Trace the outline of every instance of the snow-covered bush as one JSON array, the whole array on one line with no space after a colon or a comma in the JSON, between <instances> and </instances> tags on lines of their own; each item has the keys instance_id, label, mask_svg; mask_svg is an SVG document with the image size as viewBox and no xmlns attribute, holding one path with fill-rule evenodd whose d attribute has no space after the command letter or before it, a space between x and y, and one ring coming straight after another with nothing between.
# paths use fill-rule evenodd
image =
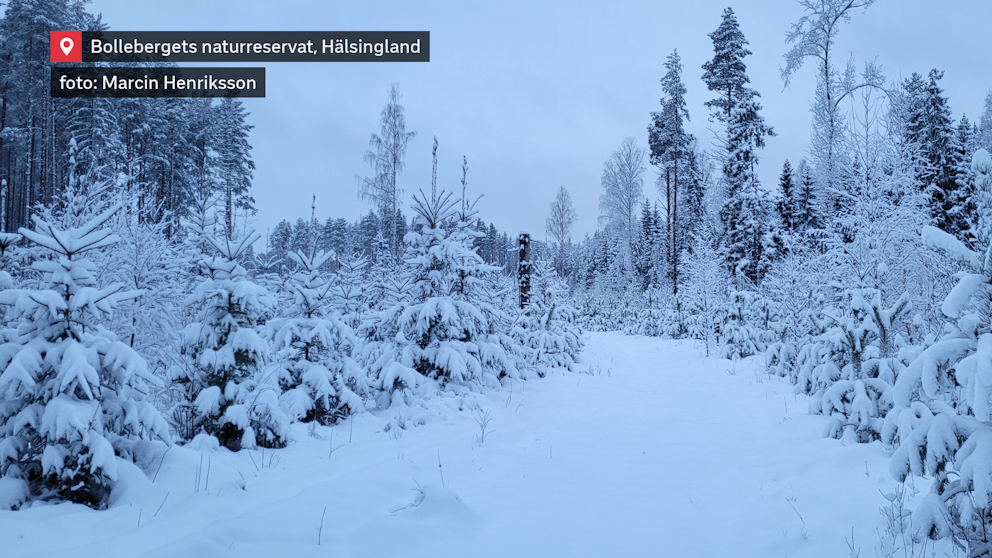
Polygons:
<instances>
[{"instance_id":1,"label":"snow-covered bush","mask_svg":"<svg viewBox=\"0 0 992 558\"><path fill-rule=\"evenodd\" d=\"M893 391L895 408L889 415L884 434L888 441L899 444L890 464L892 476L901 481L909 475L931 475L934 479L931 491L913 512L914 525L924 528L932 538L951 536L967 547L969 557L992 557L992 405L992 236L992 158L986 150L978 150L973 159L977 224L973 227L974 249L970 249L951 235L930 226L923 231L924 242L964 265L966 270L943 303L942 310L947 319L947 334L921 353L898 379Z\"/></svg>"},{"instance_id":2,"label":"snow-covered bush","mask_svg":"<svg viewBox=\"0 0 992 558\"><path fill-rule=\"evenodd\" d=\"M870 289L856 289L849 292L849 300L844 313L831 309L813 318L822 332L800 350L797 360L797 389L810 396L810 412L833 417L828 434L837 439L846 433L858 441L865 442L881 438L883 418L892 406L892 385L907 363L906 343L897 329L909 309L909 296L904 294L887 308L882 303L882 292Z\"/></svg>"},{"instance_id":3,"label":"snow-covered bush","mask_svg":"<svg viewBox=\"0 0 992 558\"><path fill-rule=\"evenodd\" d=\"M475 234L471 230L463 194L460 211L450 193L433 189L429 197L422 192L414 196L414 230L406 235L405 269L403 273L407 286L399 293L397 302L378 312L373 312L359 330L366 341L361 357L374 379L373 387L381 392L379 408L388 407L398 396L401 400L426 377L443 385L452 383L474 389L481 387L500 388L500 377L517 374L513 362L499 341L490 335L498 309L484 303L479 291L482 274L495 270L484 263L471 245Z\"/></svg>"},{"instance_id":4,"label":"snow-covered bush","mask_svg":"<svg viewBox=\"0 0 992 558\"><path fill-rule=\"evenodd\" d=\"M688 321L688 336L702 342L707 356L716 345L717 337L721 330L721 326L725 319L727 306L726 274L719 256L706 240L699 242L694 252L683 257L686 265L683 277L684 284L680 287L680 296L685 300L689 316Z\"/></svg>"},{"instance_id":5,"label":"snow-covered bush","mask_svg":"<svg viewBox=\"0 0 992 558\"><path fill-rule=\"evenodd\" d=\"M720 357L731 359L742 358L761 353L764 351L773 333L767 329L769 316L763 311L767 309L760 297L752 291L737 290L730 293L726 308L726 318L722 326L718 340Z\"/></svg>"},{"instance_id":6,"label":"snow-covered bush","mask_svg":"<svg viewBox=\"0 0 992 558\"><path fill-rule=\"evenodd\" d=\"M585 343L584 335L581 329L576 323L576 311L569 305L565 295L565 287L555 273L549 262L541 260L535 263L531 286L532 286L530 302L523 320L513 332L514 337L523 345L528 361L541 377L553 369L572 370Z\"/></svg>"},{"instance_id":7,"label":"snow-covered bush","mask_svg":"<svg viewBox=\"0 0 992 558\"><path fill-rule=\"evenodd\" d=\"M192 294L186 301L198 318L183 330L183 352L189 359L186 366L174 366L171 377L184 393L185 399L173 413L189 423L183 434L196 434L203 431L218 438L219 442L233 451L246 447L282 447L288 442L290 420L280 408L277 388L259 374L269 348L256 330L272 312L275 302L266 289L252 282L237 260L259 236L249 232L237 239L215 238L209 231L210 219L199 218L190 224L190 238L201 244L201 249L212 251L200 254Z\"/></svg>"},{"instance_id":8,"label":"snow-covered bush","mask_svg":"<svg viewBox=\"0 0 992 558\"><path fill-rule=\"evenodd\" d=\"M664 296L659 288L648 288L642 295L641 308L635 312L635 316L625 325L624 333L628 335L642 335L656 337L662 337L670 334L669 304L670 296ZM581 323L583 321L580 317L577 322Z\"/></svg>"},{"instance_id":9,"label":"snow-covered bush","mask_svg":"<svg viewBox=\"0 0 992 558\"><path fill-rule=\"evenodd\" d=\"M337 268L333 275L330 287L331 305L331 310L339 315L341 320L354 330L359 327L369 308L368 291L365 281L366 272L368 267L368 259L362 256L353 254L351 255L338 255L337 260Z\"/></svg>"},{"instance_id":10,"label":"snow-covered bush","mask_svg":"<svg viewBox=\"0 0 992 558\"><path fill-rule=\"evenodd\" d=\"M283 393L280 399L284 409L292 419L305 422L316 421L322 424L331 424L343 417L364 410L363 399L368 390L366 376L351 356L359 341L351 328L329 312L332 282L319 270L332 256L321 251L307 254L301 252L291 253L290 257L299 268L287 281L293 298L286 317L270 320L266 325L275 361L272 365Z\"/></svg>"},{"instance_id":11,"label":"snow-covered bush","mask_svg":"<svg viewBox=\"0 0 992 558\"><path fill-rule=\"evenodd\" d=\"M0 475L19 481L33 498L76 502L100 509L105 508L117 475L117 455L130 456L134 440L171 442L167 424L152 405L145 401L149 383L160 382L148 371L145 359L101 325L112 316L116 304L139 294L118 283L101 287L94 278L97 267L85 257L87 252L114 244L119 239L103 227L121 207L116 205L77 227L61 230L35 215L35 230L20 229L22 236L53 254L51 258L36 260L31 267L42 275L37 288L0 290L0 303L9 306L0 352Z\"/></svg>"}]
</instances>

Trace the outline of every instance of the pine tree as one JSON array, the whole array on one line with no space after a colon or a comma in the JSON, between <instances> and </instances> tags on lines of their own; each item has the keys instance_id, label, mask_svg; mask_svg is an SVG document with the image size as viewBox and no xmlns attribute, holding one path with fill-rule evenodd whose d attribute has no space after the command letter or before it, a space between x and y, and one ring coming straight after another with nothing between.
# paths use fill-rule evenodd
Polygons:
<instances>
[{"instance_id":1,"label":"pine tree","mask_svg":"<svg viewBox=\"0 0 992 558\"><path fill-rule=\"evenodd\" d=\"M892 407L892 385L906 365L897 355L904 342L899 333L901 321L910 308L908 293L901 296L889 308L883 305L883 292L878 289L852 289L846 293L843 308L826 310L813 318L822 332L801 350L797 359L797 385L811 397L810 410L834 418L828 432L834 438L846 437L852 441L865 442L881 439L885 415Z\"/></svg>"},{"instance_id":2,"label":"pine tree","mask_svg":"<svg viewBox=\"0 0 992 558\"><path fill-rule=\"evenodd\" d=\"M692 224L683 218L683 212L679 206L689 183L693 179L689 163L694 137L685 130L685 122L689 120L685 96L687 91L682 78L683 66L677 50L667 57L665 65L666 72L661 81L664 96L661 100L662 110L651 113L652 123L648 126L650 155L650 162L659 169L658 183L664 215L666 244L665 257L666 275L670 278L674 293L678 290L678 281L680 249L686 227Z\"/></svg>"},{"instance_id":3,"label":"pine tree","mask_svg":"<svg viewBox=\"0 0 992 558\"><path fill-rule=\"evenodd\" d=\"M251 186L255 165L250 155L251 146L248 142L248 134L255 127L246 123L247 114L241 100L226 96L215 108L216 135L218 139L212 147L216 150L218 189L224 208L224 231L229 240L233 239L236 226L236 212L240 210L251 216L255 211L254 200L250 195Z\"/></svg>"},{"instance_id":4,"label":"pine tree","mask_svg":"<svg viewBox=\"0 0 992 558\"><path fill-rule=\"evenodd\" d=\"M6 317L15 328L2 333L0 349L0 455L0 475L18 480L32 499L72 501L100 509L106 508L112 487L117 479L117 455L132 456L139 451L136 441L157 439L170 442L169 428L156 409L144 399L149 384L162 383L148 371L144 358L101 326L120 301L141 294L117 284L102 287L95 281L96 267L86 256L88 252L114 244L119 239L103 227L122 206L115 205L77 227L62 230L35 215L35 230L21 229L20 234L55 255L53 259L39 259L31 267L42 276L37 290L0 290L0 303L11 307Z\"/></svg>"},{"instance_id":5,"label":"pine tree","mask_svg":"<svg viewBox=\"0 0 992 558\"><path fill-rule=\"evenodd\" d=\"M717 92L719 96L705 103L713 112L712 117L727 126L732 118L732 111L741 100L753 96L753 92L748 89L747 85L750 81L747 75L744 58L752 53L747 48L748 43L740 29L733 10L729 7L724 10L721 23L717 29L709 35L713 43L714 55L713 59L703 64L704 73L702 78L710 91Z\"/></svg>"}]
</instances>

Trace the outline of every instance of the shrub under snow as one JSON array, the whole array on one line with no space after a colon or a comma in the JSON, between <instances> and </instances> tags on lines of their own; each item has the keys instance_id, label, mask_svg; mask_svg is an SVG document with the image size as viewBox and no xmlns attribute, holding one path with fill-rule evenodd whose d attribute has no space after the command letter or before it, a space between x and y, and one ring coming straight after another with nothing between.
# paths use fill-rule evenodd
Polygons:
<instances>
[{"instance_id":1,"label":"shrub under snow","mask_svg":"<svg viewBox=\"0 0 992 558\"><path fill-rule=\"evenodd\" d=\"M170 442L168 426L153 406L145 401L149 383L161 382L148 372L145 360L100 324L110 317L118 301L142 294L134 291L125 292L119 283L102 287L94 281L95 266L85 258L86 252L115 243L119 239L101 227L120 209L118 204L78 227L62 230L35 216L35 230L20 229L25 238L51 252L53 258L36 260L31 267L42 275L38 288L0 290L0 303L11 307L5 317L11 329L3 329L0 350L0 472L7 483L21 484L21 496L9 504L18 505L26 498L72 501L100 509L105 508L117 475L117 455L131 456L137 440Z\"/></svg>"},{"instance_id":2,"label":"shrub under snow","mask_svg":"<svg viewBox=\"0 0 992 558\"><path fill-rule=\"evenodd\" d=\"M190 366L173 368L173 381L181 386L186 396L184 405L193 435L203 431L218 438L219 442L233 451L246 447L283 447L289 439L289 419L280 407L277 388L259 374L269 349L257 330L274 309L274 299L265 288L251 281L237 260L259 236L250 232L237 239L217 239L204 227L192 226L191 236L194 240L207 242L213 255L201 254L197 259L199 274L187 303L195 312L198 319L183 331L184 351L191 361ZM200 225L209 224L208 219L198 219Z\"/></svg>"},{"instance_id":3,"label":"shrub under snow","mask_svg":"<svg viewBox=\"0 0 992 558\"><path fill-rule=\"evenodd\" d=\"M367 377L351 356L359 342L351 328L338 317L329 312L332 283L319 269L331 256L321 251L307 255L301 252L291 253L290 258L299 266L295 274L288 280L293 299L287 317L271 320L266 324L275 360L273 366L283 393L280 399L284 410L292 419L306 422L316 421L322 424L331 424L343 417L364 410L363 397L368 392Z\"/></svg>"},{"instance_id":4,"label":"shrub under snow","mask_svg":"<svg viewBox=\"0 0 992 558\"><path fill-rule=\"evenodd\" d=\"M932 538L951 536L966 546L970 557L992 557L992 406L992 257L992 158L986 150L978 150L973 159L977 223L973 250L952 236L933 228L924 229L923 238L930 246L963 264L967 270L945 300L942 309L948 320L948 333L922 353L897 380L893 391L895 408L888 414L885 433L888 441L899 444L891 462L891 474L900 481L911 475L931 475L934 479L931 491L913 512L914 525L924 528Z\"/></svg>"},{"instance_id":5,"label":"shrub under snow","mask_svg":"<svg viewBox=\"0 0 992 558\"><path fill-rule=\"evenodd\" d=\"M501 340L491 335L502 311L487 303L481 292L483 275L493 269L484 263L472 246L473 233L470 229L469 209L463 195L460 213L451 194L434 189L429 198L424 193L414 197L414 230L406 235L405 269L402 273L404 289L396 294L396 302L379 312L372 313L360 329L366 342L362 355L373 379L373 387L380 392L379 406L383 408L402 400L425 378L436 381L443 385L451 383L473 389L483 386L500 389L500 377L517 375L517 371Z\"/></svg>"}]
</instances>

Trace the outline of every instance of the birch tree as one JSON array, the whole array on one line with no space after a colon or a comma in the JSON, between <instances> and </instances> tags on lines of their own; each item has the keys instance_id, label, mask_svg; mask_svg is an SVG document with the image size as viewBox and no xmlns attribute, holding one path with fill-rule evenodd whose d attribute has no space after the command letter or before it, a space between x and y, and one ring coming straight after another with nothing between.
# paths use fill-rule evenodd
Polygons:
<instances>
[{"instance_id":1,"label":"birch tree","mask_svg":"<svg viewBox=\"0 0 992 558\"><path fill-rule=\"evenodd\" d=\"M784 56L785 66L779 72L787 88L793 77L809 58L817 64L817 85L813 105L813 129L811 150L820 187L830 193L839 191L844 162L845 120L839 104L853 92L864 87L883 88L882 76L874 64L867 64L859 77L853 59L849 59L843 71L835 63L836 40L842 24L850 21L851 15L856 10L867 10L876 0L798 0L805 13L790 29L786 36L786 43L793 46Z\"/></svg>"},{"instance_id":2,"label":"birch tree","mask_svg":"<svg viewBox=\"0 0 992 558\"><path fill-rule=\"evenodd\" d=\"M599 206L601 223L613 228L621 237L625 270L629 272L633 269L633 247L638 231L638 222L637 211L643 200L643 179L645 150L638 145L634 137L626 137L618 148L605 163L601 181L603 191L600 196Z\"/></svg>"},{"instance_id":3,"label":"birch tree","mask_svg":"<svg viewBox=\"0 0 992 558\"><path fill-rule=\"evenodd\" d=\"M416 136L416 132L406 130L405 109L400 103L401 96L398 84L393 84L390 89L387 102L380 114L380 133L371 135L369 147L364 156L364 162L374 171L371 177L356 176L362 198L370 202L378 209L390 251L394 256L398 256L401 240L397 233L399 225L397 221L399 196L402 192L397 183L397 178L405 166L403 159L410 140Z\"/></svg>"}]
</instances>

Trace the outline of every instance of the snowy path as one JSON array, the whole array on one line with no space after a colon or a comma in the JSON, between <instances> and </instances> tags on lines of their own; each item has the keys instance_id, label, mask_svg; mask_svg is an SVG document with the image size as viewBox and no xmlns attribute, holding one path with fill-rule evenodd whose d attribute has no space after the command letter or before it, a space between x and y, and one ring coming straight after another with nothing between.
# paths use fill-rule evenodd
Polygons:
<instances>
[{"instance_id":1,"label":"snowy path","mask_svg":"<svg viewBox=\"0 0 992 558\"><path fill-rule=\"evenodd\" d=\"M75 556L604 556L845 556L852 526L864 556L873 555L882 499L877 488L890 489L887 456L876 446L847 446L821 437L825 419L806 415L806 403L784 381L766 378L757 365L739 362L732 376L729 361L702 358L692 343L594 333L585 357L594 373L558 375L517 387L507 405L507 393L487 397L481 404L492 412L491 433L482 447L473 439L480 429L469 411L407 430L399 440L382 431L383 419L366 415L358 419L349 445L349 424L335 427L333 442L340 447L328 458L329 442L308 437L302 424L296 431L298 441L259 469L262 453L215 453L204 458L203 469L211 468L209 486L193 490L201 454L185 448L171 449L154 485L135 470L126 476L119 501L106 513L66 505L41 507L15 512L0 512L0 546L3 556L57 556L73 548ZM423 504L391 512L412 502L418 484L426 487ZM317 530L326 505L320 547ZM438 489L441 473L449 489Z\"/></svg>"}]
</instances>

